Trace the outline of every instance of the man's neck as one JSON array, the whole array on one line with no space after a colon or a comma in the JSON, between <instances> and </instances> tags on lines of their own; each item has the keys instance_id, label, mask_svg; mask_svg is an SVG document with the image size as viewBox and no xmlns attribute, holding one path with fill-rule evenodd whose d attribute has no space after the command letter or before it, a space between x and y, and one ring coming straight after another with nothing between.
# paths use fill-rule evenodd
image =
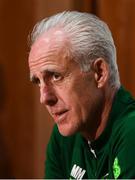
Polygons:
<instances>
[{"instance_id":1,"label":"man's neck","mask_svg":"<svg viewBox=\"0 0 135 180\"><path fill-rule=\"evenodd\" d=\"M107 124L110 112L111 111L114 97L118 89L118 88L115 87L108 91L105 97L105 101L104 108L102 112L101 119L100 123L95 134L94 140L95 140L101 135L105 128Z\"/></svg>"},{"instance_id":2,"label":"man's neck","mask_svg":"<svg viewBox=\"0 0 135 180\"><path fill-rule=\"evenodd\" d=\"M104 90L104 102L102 111L100 115L101 116L97 116L97 125L94 127L93 128L91 127L94 131L92 132L91 130L91 133L89 127L88 130L82 133L84 137L88 140L93 141L97 139L102 133L106 127L108 120L109 116L112 106L114 97L119 87L115 87L111 88L105 88L108 90Z\"/></svg>"}]
</instances>

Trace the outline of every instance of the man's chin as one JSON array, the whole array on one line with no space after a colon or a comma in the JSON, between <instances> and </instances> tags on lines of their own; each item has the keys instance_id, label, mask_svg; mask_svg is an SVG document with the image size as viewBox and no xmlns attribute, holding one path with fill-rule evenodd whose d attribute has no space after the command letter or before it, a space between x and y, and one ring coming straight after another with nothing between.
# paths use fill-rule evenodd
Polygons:
<instances>
[{"instance_id":1,"label":"man's chin","mask_svg":"<svg viewBox=\"0 0 135 180\"><path fill-rule=\"evenodd\" d=\"M67 137L75 134L76 132L72 129L68 128L64 127L66 128L58 126L59 133L63 136Z\"/></svg>"}]
</instances>

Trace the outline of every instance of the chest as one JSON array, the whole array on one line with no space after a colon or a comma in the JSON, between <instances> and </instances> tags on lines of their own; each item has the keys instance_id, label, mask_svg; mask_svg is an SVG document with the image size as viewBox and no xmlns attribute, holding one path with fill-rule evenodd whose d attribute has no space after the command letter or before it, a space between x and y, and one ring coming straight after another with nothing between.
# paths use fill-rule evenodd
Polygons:
<instances>
[{"instance_id":1,"label":"chest","mask_svg":"<svg viewBox=\"0 0 135 180\"><path fill-rule=\"evenodd\" d=\"M72 158L70 160L69 167L67 167L68 171L68 176L72 179L95 179L112 177L112 159L110 151L108 147L107 147L102 150L103 151L97 152L91 148L75 148L72 154Z\"/></svg>"}]
</instances>

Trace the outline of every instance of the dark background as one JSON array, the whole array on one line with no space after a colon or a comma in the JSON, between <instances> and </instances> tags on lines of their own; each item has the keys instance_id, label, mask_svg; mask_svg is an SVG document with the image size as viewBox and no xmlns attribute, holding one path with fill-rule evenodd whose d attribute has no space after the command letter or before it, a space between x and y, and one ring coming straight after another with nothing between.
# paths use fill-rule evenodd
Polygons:
<instances>
[{"instance_id":1,"label":"dark background","mask_svg":"<svg viewBox=\"0 0 135 180\"><path fill-rule=\"evenodd\" d=\"M76 10L88 12L91 12L97 15L107 22L111 30L112 30L118 51L118 63L122 84L135 95L135 44L134 46L135 38L135 0L10 0L0 0L0 178L42 178L44 173L44 167L45 151L53 122L44 108L39 104L39 95L38 91L29 81L29 72L27 62L29 49L27 43L27 37L34 24L42 18L64 10Z\"/></svg>"}]
</instances>

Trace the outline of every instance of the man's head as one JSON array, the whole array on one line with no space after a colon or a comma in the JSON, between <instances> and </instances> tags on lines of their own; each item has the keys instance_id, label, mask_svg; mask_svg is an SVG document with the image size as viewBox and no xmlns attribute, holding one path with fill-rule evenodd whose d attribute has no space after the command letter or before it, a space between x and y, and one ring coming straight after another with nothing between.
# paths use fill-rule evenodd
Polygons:
<instances>
[{"instance_id":1,"label":"man's head","mask_svg":"<svg viewBox=\"0 0 135 180\"><path fill-rule=\"evenodd\" d=\"M110 32L106 24L93 15L85 13L73 12L63 12L43 20L34 27L31 40L32 44L29 59L30 72L32 81L39 84L41 97L40 98L41 103L45 104L45 105L57 124L60 132L64 135L70 135L79 131L84 132L90 129L94 132L98 125L98 121L92 119L100 119L104 105L106 98L105 90L109 87L118 87L120 83L119 78L116 61L116 52L114 43Z\"/></svg>"}]
</instances>

